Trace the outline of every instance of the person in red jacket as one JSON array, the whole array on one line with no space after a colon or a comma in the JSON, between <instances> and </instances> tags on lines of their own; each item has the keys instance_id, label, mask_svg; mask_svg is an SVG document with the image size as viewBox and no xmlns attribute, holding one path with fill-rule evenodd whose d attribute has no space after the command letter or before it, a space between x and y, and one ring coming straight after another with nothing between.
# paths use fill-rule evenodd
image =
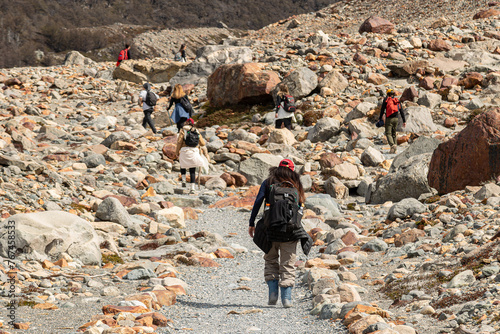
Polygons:
<instances>
[{"instance_id":1,"label":"person in red jacket","mask_svg":"<svg viewBox=\"0 0 500 334\"><path fill-rule=\"evenodd\" d=\"M117 67L120 66L120 65L123 60L132 59L131 55L130 54L130 46L129 44L125 44L125 48L124 49L120 51L116 65Z\"/></svg>"}]
</instances>

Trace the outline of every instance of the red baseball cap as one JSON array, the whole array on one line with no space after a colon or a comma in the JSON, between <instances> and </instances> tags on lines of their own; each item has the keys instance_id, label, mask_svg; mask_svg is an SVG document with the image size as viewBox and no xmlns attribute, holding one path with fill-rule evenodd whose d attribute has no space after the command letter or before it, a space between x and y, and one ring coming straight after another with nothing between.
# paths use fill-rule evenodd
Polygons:
<instances>
[{"instance_id":1,"label":"red baseball cap","mask_svg":"<svg viewBox=\"0 0 500 334\"><path fill-rule=\"evenodd\" d=\"M194 125L194 120L192 118L188 118L185 122L185 123Z\"/></svg>"},{"instance_id":2,"label":"red baseball cap","mask_svg":"<svg viewBox=\"0 0 500 334\"><path fill-rule=\"evenodd\" d=\"M289 159L283 159L279 164L280 167L287 167L293 171L294 171L294 163Z\"/></svg>"}]
</instances>

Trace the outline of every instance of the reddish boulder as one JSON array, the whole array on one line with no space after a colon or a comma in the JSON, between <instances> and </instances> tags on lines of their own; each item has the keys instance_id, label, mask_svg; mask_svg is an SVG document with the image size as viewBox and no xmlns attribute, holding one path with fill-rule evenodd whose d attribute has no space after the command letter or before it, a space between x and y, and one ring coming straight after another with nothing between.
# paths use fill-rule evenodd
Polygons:
<instances>
[{"instance_id":1,"label":"reddish boulder","mask_svg":"<svg viewBox=\"0 0 500 334\"><path fill-rule=\"evenodd\" d=\"M430 77L429 76L422 78L420 81L419 87L421 87L427 90L432 90L434 87L434 82L437 80L433 77Z\"/></svg>"},{"instance_id":2,"label":"reddish boulder","mask_svg":"<svg viewBox=\"0 0 500 334\"><path fill-rule=\"evenodd\" d=\"M470 89L476 86L477 85L481 85L484 79L484 78L480 73L476 72L470 72L466 74L465 78L459 81L458 85L462 86L466 89Z\"/></svg>"},{"instance_id":3,"label":"reddish boulder","mask_svg":"<svg viewBox=\"0 0 500 334\"><path fill-rule=\"evenodd\" d=\"M429 42L429 44L428 48L433 51L447 51L451 50L452 46L449 42L441 39L434 39Z\"/></svg>"},{"instance_id":4,"label":"reddish boulder","mask_svg":"<svg viewBox=\"0 0 500 334\"><path fill-rule=\"evenodd\" d=\"M414 86L410 86L404 90L400 98L400 102L410 101L413 102L414 100L414 99L419 97L418 91Z\"/></svg>"},{"instance_id":5,"label":"reddish boulder","mask_svg":"<svg viewBox=\"0 0 500 334\"><path fill-rule=\"evenodd\" d=\"M353 57L353 61L359 64L364 65L368 63L368 58L365 56L359 53L356 53Z\"/></svg>"},{"instance_id":6,"label":"reddish boulder","mask_svg":"<svg viewBox=\"0 0 500 334\"><path fill-rule=\"evenodd\" d=\"M371 17L364 21L364 23L360 26L359 31L360 34L364 32L369 32L385 34L391 34L395 32L395 29L394 24L387 20L379 17L373 16L371 16Z\"/></svg>"},{"instance_id":7,"label":"reddish boulder","mask_svg":"<svg viewBox=\"0 0 500 334\"><path fill-rule=\"evenodd\" d=\"M456 86L458 83L458 79L454 77L453 77L448 76L444 77L441 84L441 88L448 88L452 86Z\"/></svg>"},{"instance_id":8,"label":"reddish boulder","mask_svg":"<svg viewBox=\"0 0 500 334\"><path fill-rule=\"evenodd\" d=\"M493 8L489 8L491 9L484 10L477 13L473 16L474 21L475 20L478 19L482 19L494 16L496 16L500 15L500 11Z\"/></svg>"},{"instance_id":9,"label":"reddish boulder","mask_svg":"<svg viewBox=\"0 0 500 334\"><path fill-rule=\"evenodd\" d=\"M463 189L467 186L478 186L483 182L493 179L500 174L500 108L494 108L483 113L472 120L465 129L452 139L444 143L440 144L434 152L429 166L428 179L429 185L434 188L441 194L449 193L454 191Z\"/></svg>"},{"instance_id":10,"label":"reddish boulder","mask_svg":"<svg viewBox=\"0 0 500 334\"><path fill-rule=\"evenodd\" d=\"M22 85L22 82L17 78L12 78L5 80L4 83L5 86L18 86Z\"/></svg>"},{"instance_id":11,"label":"reddish boulder","mask_svg":"<svg viewBox=\"0 0 500 334\"><path fill-rule=\"evenodd\" d=\"M444 126L448 128L451 128L458 124L458 119L455 117L447 117L444 122Z\"/></svg>"},{"instance_id":12,"label":"reddish boulder","mask_svg":"<svg viewBox=\"0 0 500 334\"><path fill-rule=\"evenodd\" d=\"M426 233L424 231L414 228L415 229L411 229L404 232L400 235L396 235L394 239L394 244L396 247L400 247L409 243L413 243L417 241L420 237L425 237Z\"/></svg>"},{"instance_id":13,"label":"reddish boulder","mask_svg":"<svg viewBox=\"0 0 500 334\"><path fill-rule=\"evenodd\" d=\"M207 83L207 97L211 105L215 107L222 107L228 105L234 105L240 103L255 103L268 102L272 101L271 92L280 81L278 74L272 71L268 71L262 70L262 65L257 63L248 63L244 64L229 64L220 66L216 71L209 76Z\"/></svg>"},{"instance_id":14,"label":"reddish boulder","mask_svg":"<svg viewBox=\"0 0 500 334\"><path fill-rule=\"evenodd\" d=\"M227 186L229 187L235 185L235 180L228 172L224 173L219 177L225 181Z\"/></svg>"},{"instance_id":15,"label":"reddish boulder","mask_svg":"<svg viewBox=\"0 0 500 334\"><path fill-rule=\"evenodd\" d=\"M231 175L230 176L234 178L236 188L237 187L241 187L246 185L248 181L246 177L243 175L237 172L227 172Z\"/></svg>"},{"instance_id":16,"label":"reddish boulder","mask_svg":"<svg viewBox=\"0 0 500 334\"><path fill-rule=\"evenodd\" d=\"M342 160L334 153L325 153L321 154L319 162L322 169L328 168L332 168L338 165L342 164Z\"/></svg>"}]
</instances>

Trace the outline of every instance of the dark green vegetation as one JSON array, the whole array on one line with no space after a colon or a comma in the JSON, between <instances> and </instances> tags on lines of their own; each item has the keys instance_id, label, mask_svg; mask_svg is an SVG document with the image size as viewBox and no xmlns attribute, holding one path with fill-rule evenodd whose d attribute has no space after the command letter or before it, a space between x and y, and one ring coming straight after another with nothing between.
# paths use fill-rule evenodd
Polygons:
<instances>
[{"instance_id":1,"label":"dark green vegetation","mask_svg":"<svg viewBox=\"0 0 500 334\"><path fill-rule=\"evenodd\" d=\"M0 68L7 67L31 65L40 65L33 54L37 49L46 52L59 52L73 50L84 52L101 48L114 43L122 44L139 31L109 33L104 29L89 30L81 28L95 28L120 23L127 25L138 25L162 28L188 28L217 26L218 22L223 22L231 28L244 29L257 29L293 15L318 10L337 1L333 0L256 0L249 2L245 0L194 0L188 1L176 0L61 0L0 0L0 54Z\"/></svg>"},{"instance_id":2,"label":"dark green vegetation","mask_svg":"<svg viewBox=\"0 0 500 334\"><path fill-rule=\"evenodd\" d=\"M251 121L253 115L259 113L262 115L273 110L273 104L266 105L268 106L260 105L255 106L245 105L239 105L231 107L219 108L215 108L208 106L203 108L206 112L197 121L197 127L209 127L215 125L229 125L239 123L245 121Z\"/></svg>"}]
</instances>

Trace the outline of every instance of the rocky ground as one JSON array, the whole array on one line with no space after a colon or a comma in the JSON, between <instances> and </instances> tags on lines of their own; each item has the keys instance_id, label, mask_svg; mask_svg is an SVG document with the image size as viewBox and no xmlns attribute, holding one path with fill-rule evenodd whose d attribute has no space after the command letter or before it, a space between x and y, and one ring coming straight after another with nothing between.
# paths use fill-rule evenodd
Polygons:
<instances>
[{"instance_id":1,"label":"rocky ground","mask_svg":"<svg viewBox=\"0 0 500 334\"><path fill-rule=\"evenodd\" d=\"M246 37L200 48L192 62L178 63L163 59L125 61L117 70L112 63L96 63L75 52L67 54L64 67L0 69L0 166L0 213L2 217L0 245L1 316L3 332L52 333L84 333L259 332L303 333L317 331L356 333L495 333L499 331L500 233L500 108L500 68L499 5L495 3L399 1L404 16L384 15L380 2L366 1L358 5L345 0L319 12L294 17L250 33ZM307 192L304 226L315 242L309 258L300 255L293 310L265 306L266 287L262 279L263 257L247 235L247 221L258 187L269 169L285 157L293 159ZM176 132L167 119L168 93L174 83L182 83L193 101L212 162L200 178L201 188L191 192L179 184L179 164L174 159ZM388 88L395 89L403 102L407 126L399 132L397 154L391 154L382 128L375 128L382 97ZM272 98L279 82L287 83L299 104L293 131L273 128ZM159 134L141 128L142 110L136 103L143 81L152 81L161 98L154 114ZM422 10L438 14L422 18ZM381 15L368 20L367 13ZM248 114L239 115L244 104ZM468 9L450 15L459 7Z\"/></svg>"}]
</instances>

